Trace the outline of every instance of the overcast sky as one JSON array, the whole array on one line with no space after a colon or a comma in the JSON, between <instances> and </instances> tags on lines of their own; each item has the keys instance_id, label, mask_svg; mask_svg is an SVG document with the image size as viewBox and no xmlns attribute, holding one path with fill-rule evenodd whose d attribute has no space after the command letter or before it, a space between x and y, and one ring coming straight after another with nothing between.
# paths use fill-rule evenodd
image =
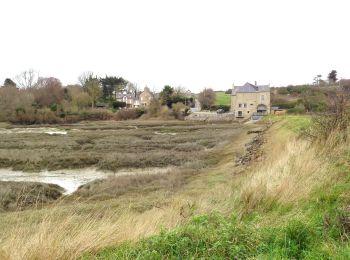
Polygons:
<instances>
[{"instance_id":1,"label":"overcast sky","mask_svg":"<svg viewBox=\"0 0 350 260\"><path fill-rule=\"evenodd\" d=\"M111 75L121 76L141 87L147 85L152 89L159 89L166 84L176 86L180 85L196 92L205 87L211 87L217 90L230 88L232 84L239 85L248 81L277 86L291 84L310 83L316 74L321 74L325 79L330 70L337 69L339 77L350 78L350 48L349 19L350 1L330 0L309 1L303 0L248 0L242 1L206 0L143 0L137 1L95 0L0 0L0 82L8 77L12 78L24 70L31 68L38 70L41 76L53 76L58 78L65 84L76 83L78 75L85 71L94 71L98 76Z\"/></svg>"}]
</instances>

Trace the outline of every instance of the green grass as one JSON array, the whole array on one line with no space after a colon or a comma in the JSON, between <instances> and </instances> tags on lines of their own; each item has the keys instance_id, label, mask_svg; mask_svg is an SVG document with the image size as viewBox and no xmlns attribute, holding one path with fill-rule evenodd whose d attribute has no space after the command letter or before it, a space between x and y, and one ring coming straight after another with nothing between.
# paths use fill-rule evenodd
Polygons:
<instances>
[{"instance_id":1,"label":"green grass","mask_svg":"<svg viewBox=\"0 0 350 260\"><path fill-rule=\"evenodd\" d=\"M286 123L286 128L297 134L299 134L304 130L310 127L312 120L311 122L311 117L307 115L285 115L279 116L273 115L269 115L265 117L264 118L264 122L278 122L284 120Z\"/></svg>"},{"instance_id":2,"label":"green grass","mask_svg":"<svg viewBox=\"0 0 350 260\"><path fill-rule=\"evenodd\" d=\"M107 248L95 254L83 256L87 259L93 258L102 259L350 259L350 170L349 166L350 154L339 149L337 154L332 161L330 173L334 176L332 181L327 182L321 179L322 184L306 197L301 199L297 203L283 202L268 204L261 203L260 207L245 215L239 215L234 213L229 216L216 212L194 216L189 222L171 230L163 230L156 235L141 240L135 243L130 242L124 243L117 247ZM297 134L310 125L310 116L286 116L284 127ZM272 117L273 120L283 117Z\"/></svg>"},{"instance_id":3,"label":"green grass","mask_svg":"<svg viewBox=\"0 0 350 260\"><path fill-rule=\"evenodd\" d=\"M229 94L225 94L225 92L221 91L217 92L215 92L216 94L216 99L215 104L218 105L226 105L230 106L231 104L231 96Z\"/></svg>"},{"instance_id":4,"label":"green grass","mask_svg":"<svg viewBox=\"0 0 350 260\"><path fill-rule=\"evenodd\" d=\"M296 207L286 207L281 205L273 207L270 212L257 211L241 219L234 215L229 217L216 213L195 216L189 223L170 231L163 230L157 235L140 241L135 244L125 243L117 248L108 248L92 256L86 255L87 260L91 257L99 259L245 259L249 258L266 259L350 259L350 245L349 241L350 231L350 212L348 208L350 200L349 194L350 186L350 170L348 169L342 175L340 184L329 188L325 192L324 188L316 191L309 200L304 201ZM288 220L284 224L270 225L259 225L260 219L276 217L280 214L289 214ZM337 170L345 170L340 165Z\"/></svg>"}]
</instances>

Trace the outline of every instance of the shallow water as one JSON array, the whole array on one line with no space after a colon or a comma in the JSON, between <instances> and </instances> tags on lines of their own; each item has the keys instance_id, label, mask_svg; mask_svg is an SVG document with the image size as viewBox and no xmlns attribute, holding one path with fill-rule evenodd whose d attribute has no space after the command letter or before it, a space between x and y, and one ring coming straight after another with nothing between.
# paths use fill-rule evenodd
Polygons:
<instances>
[{"instance_id":1,"label":"shallow water","mask_svg":"<svg viewBox=\"0 0 350 260\"><path fill-rule=\"evenodd\" d=\"M40 134L45 133L43 134L55 135L53 134L62 135L66 135L67 133L67 131L60 129L56 128L44 127L39 127L37 128L20 128L2 129L0 127L0 134L22 134L27 133Z\"/></svg>"},{"instance_id":2,"label":"shallow water","mask_svg":"<svg viewBox=\"0 0 350 260\"><path fill-rule=\"evenodd\" d=\"M95 169L86 169L70 170L50 171L46 171L31 173L20 171L14 171L10 169L0 169L0 181L6 181L29 182L38 182L56 184L60 186L65 189L65 194L70 194L74 192L80 186L94 180L99 179L107 178L110 174L105 172L99 171Z\"/></svg>"},{"instance_id":3,"label":"shallow water","mask_svg":"<svg viewBox=\"0 0 350 260\"><path fill-rule=\"evenodd\" d=\"M174 168L168 167L165 168L156 168L134 169L133 168L127 169L122 169L116 172L106 172L93 168L51 171L44 171L32 173L28 172L19 171L15 171L10 169L0 169L0 181L30 182L36 182L56 184L65 189L65 194L70 194L77 190L79 186L93 181L97 179L104 179L110 176L134 175L137 174L163 174L169 172Z\"/></svg>"}]
</instances>

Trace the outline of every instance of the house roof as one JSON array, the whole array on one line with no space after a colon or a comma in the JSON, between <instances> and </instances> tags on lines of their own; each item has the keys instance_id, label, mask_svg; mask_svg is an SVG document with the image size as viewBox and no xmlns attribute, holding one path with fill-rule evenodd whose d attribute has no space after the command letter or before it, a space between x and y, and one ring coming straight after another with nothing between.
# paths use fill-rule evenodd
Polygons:
<instances>
[{"instance_id":1,"label":"house roof","mask_svg":"<svg viewBox=\"0 0 350 260\"><path fill-rule=\"evenodd\" d=\"M126 94L122 93L118 92L120 93L117 93L116 97L119 99L122 99L124 96L128 98L128 99L135 98L134 94L130 93L124 93Z\"/></svg>"},{"instance_id":2,"label":"house roof","mask_svg":"<svg viewBox=\"0 0 350 260\"><path fill-rule=\"evenodd\" d=\"M270 89L269 85L254 85L247 82L242 86L235 86L232 92L232 95L236 95L236 93L247 93L264 92L269 92L270 90Z\"/></svg>"}]
</instances>

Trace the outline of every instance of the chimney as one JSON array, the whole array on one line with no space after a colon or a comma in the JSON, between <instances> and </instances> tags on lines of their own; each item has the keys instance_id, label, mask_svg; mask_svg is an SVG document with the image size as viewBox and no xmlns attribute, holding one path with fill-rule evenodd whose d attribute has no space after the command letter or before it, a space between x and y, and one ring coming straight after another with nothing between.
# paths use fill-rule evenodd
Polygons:
<instances>
[{"instance_id":1,"label":"chimney","mask_svg":"<svg viewBox=\"0 0 350 260\"><path fill-rule=\"evenodd\" d=\"M257 86L257 81L255 81L255 86Z\"/></svg>"}]
</instances>

